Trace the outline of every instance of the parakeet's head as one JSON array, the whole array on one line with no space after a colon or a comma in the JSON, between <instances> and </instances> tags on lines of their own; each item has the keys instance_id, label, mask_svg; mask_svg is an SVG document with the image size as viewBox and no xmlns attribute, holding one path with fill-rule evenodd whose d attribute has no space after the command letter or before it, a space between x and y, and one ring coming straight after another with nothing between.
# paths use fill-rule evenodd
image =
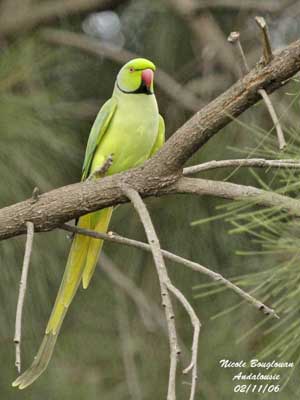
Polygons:
<instances>
[{"instance_id":1,"label":"parakeet's head","mask_svg":"<svg viewBox=\"0 0 300 400\"><path fill-rule=\"evenodd\" d=\"M154 64L150 61L146 59L141 58L137 58L132 60L125 64L119 72L117 77L116 84L119 89L123 92L132 94L136 93L153 94L153 82L154 72L156 68Z\"/></svg>"}]
</instances>

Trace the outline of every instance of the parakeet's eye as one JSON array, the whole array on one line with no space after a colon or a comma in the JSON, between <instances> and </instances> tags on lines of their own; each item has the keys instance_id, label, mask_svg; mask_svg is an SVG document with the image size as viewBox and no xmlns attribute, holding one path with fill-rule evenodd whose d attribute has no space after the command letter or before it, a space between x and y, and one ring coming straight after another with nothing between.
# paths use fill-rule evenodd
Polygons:
<instances>
[{"instance_id":1,"label":"parakeet's eye","mask_svg":"<svg viewBox=\"0 0 300 400\"><path fill-rule=\"evenodd\" d=\"M130 72L134 72L136 70L132 67L130 67L129 70Z\"/></svg>"}]
</instances>

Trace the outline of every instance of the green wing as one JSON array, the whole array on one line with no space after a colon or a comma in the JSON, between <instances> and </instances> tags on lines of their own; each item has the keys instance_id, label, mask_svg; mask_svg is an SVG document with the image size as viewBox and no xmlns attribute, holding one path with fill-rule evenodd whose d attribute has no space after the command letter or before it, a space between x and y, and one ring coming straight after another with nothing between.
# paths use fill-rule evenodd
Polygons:
<instances>
[{"instance_id":1,"label":"green wing","mask_svg":"<svg viewBox=\"0 0 300 400\"><path fill-rule=\"evenodd\" d=\"M115 98L111 98L103 105L99 112L91 129L86 149L82 172L82 181L86 179L89 174L93 157L98 146L107 129L112 118L116 110L117 106L117 101Z\"/></svg>"},{"instance_id":2,"label":"green wing","mask_svg":"<svg viewBox=\"0 0 300 400\"><path fill-rule=\"evenodd\" d=\"M159 125L157 137L150 154L150 158L151 157L162 147L165 142L165 125L163 117L160 114L159 117Z\"/></svg>"}]
</instances>

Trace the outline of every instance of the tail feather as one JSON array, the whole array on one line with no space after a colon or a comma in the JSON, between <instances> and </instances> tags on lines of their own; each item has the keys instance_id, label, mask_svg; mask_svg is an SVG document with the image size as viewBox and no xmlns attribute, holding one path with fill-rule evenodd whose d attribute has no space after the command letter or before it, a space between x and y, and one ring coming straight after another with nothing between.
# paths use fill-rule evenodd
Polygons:
<instances>
[{"instance_id":1,"label":"tail feather","mask_svg":"<svg viewBox=\"0 0 300 400\"><path fill-rule=\"evenodd\" d=\"M21 390L32 384L43 372L46 368L51 358L55 345L59 331L68 308L76 292L81 280L83 268L85 264L90 238L82 235L76 234L73 240L66 267L60 287L46 330L44 337L37 354L31 366L12 383L14 387L18 386ZM80 218L78 222L79 227L89 228L91 216L89 214Z\"/></svg>"},{"instance_id":2,"label":"tail feather","mask_svg":"<svg viewBox=\"0 0 300 400\"><path fill-rule=\"evenodd\" d=\"M82 276L82 280L83 288L85 289L88 287L96 267L97 261L103 245L103 240L95 239L91 238L89 244L89 246L85 263L84 270ZM93 213L93 229L97 232L107 232L110 220L112 215L113 209L112 207L98 211L97 213Z\"/></svg>"},{"instance_id":3,"label":"tail feather","mask_svg":"<svg viewBox=\"0 0 300 400\"><path fill-rule=\"evenodd\" d=\"M23 389L27 387L33 383L44 371L47 367L52 355L55 345L57 338L57 334L50 333L45 335L39 350L31 366L21 375L12 383L12 386L20 388L18 389Z\"/></svg>"},{"instance_id":4,"label":"tail feather","mask_svg":"<svg viewBox=\"0 0 300 400\"><path fill-rule=\"evenodd\" d=\"M66 310L70 304L76 292L80 282L88 251L90 238L87 236L76 234L73 240L68 259L64 275L60 287L53 310L50 317L46 330L46 334L51 333L56 334L63 320ZM87 214L79 219L78 226L84 228L90 228L91 215Z\"/></svg>"},{"instance_id":5,"label":"tail feather","mask_svg":"<svg viewBox=\"0 0 300 400\"><path fill-rule=\"evenodd\" d=\"M94 272L97 260L104 242L97 239L92 239L87 236L76 234L73 240L64 274L56 300L46 330L44 337L38 352L31 366L11 384L14 386L23 389L32 384L43 372L46 368L52 356L58 334L65 316L68 308L79 286L81 278L86 289ZM78 222L78 226L83 228L94 229L99 232L106 232L112 213L112 208L108 208L95 213L88 214L80 218Z\"/></svg>"}]
</instances>

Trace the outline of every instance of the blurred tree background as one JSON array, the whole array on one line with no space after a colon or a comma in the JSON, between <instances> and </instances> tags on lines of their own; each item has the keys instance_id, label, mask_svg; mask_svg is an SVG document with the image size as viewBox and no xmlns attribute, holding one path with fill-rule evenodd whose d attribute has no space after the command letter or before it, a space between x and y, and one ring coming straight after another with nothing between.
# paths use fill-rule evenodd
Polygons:
<instances>
[{"instance_id":1,"label":"blurred tree background","mask_svg":"<svg viewBox=\"0 0 300 400\"><path fill-rule=\"evenodd\" d=\"M166 121L167 135L171 134L198 109L229 87L241 76L238 56L226 39L231 31L238 30L250 65L254 65L261 56L259 33L253 17L262 14L269 24L273 47L281 48L300 35L300 2L293 0L210 0L130 0L1 0L0 5L0 201L0 208L30 197L35 185L42 191L79 181L83 156L90 128L98 110L111 93L116 75L128 51L150 59L168 75L161 74L157 81L156 92L160 110ZM167 262L172 278L194 305L203 325L200 338L198 399L206 400L242 398L242 394L233 394L232 370L219 368L220 359L249 360L257 356L297 362L299 358L298 288L299 264L299 223L283 217L277 210L260 210L245 202L234 205L211 198L173 196L147 200L163 248L205 265L227 277L233 277L248 290L260 286L256 296L270 305L278 305L283 317L277 325L240 301L236 295L210 283L207 279L178 265ZM22 392L12 388L11 383L15 377L13 336L18 288L24 249L24 237L0 242L1 278L0 344L1 348L0 393L3 399L98 399L163 399L166 393L169 362L169 352L160 305L160 294L151 256L138 250L106 243L103 269L99 268L88 291L79 290L65 321L49 368L34 385ZM241 156L280 158L296 158L299 153L299 84L294 81L271 97L287 134L288 148L280 155L269 115L261 102L211 140L190 163ZM23 322L22 367L28 366L37 350L61 280L70 243L64 232L56 231L35 235ZM214 170L204 176L267 187L297 196L298 177L296 172L244 170ZM110 229L133 238L144 239L143 229L131 206L123 205L114 214ZM180 307L176 307L178 332L184 344L182 368L186 365L192 332L188 318ZM273 396L282 400L294 398L298 386L292 376L282 392ZM148 309L142 306L130 289L123 291L124 282L136 286L147 299ZM189 376L178 378L178 399L188 398ZM105 48L99 56L86 48L96 42ZM70 38L68 31L80 34ZM118 276L118 270L130 280ZM248 394L249 399L259 396Z\"/></svg>"}]
</instances>

